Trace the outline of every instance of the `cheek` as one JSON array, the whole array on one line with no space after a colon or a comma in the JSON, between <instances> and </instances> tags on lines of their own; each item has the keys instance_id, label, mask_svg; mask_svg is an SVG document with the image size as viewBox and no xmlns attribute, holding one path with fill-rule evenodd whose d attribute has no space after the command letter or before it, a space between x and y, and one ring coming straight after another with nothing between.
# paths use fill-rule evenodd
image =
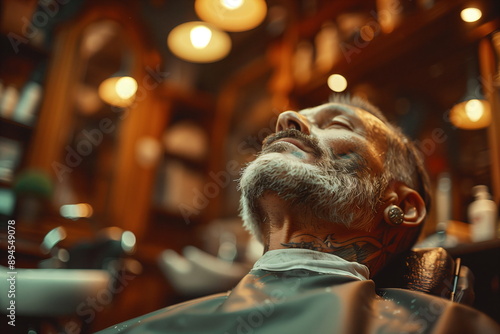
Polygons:
<instances>
[{"instance_id":1,"label":"cheek","mask_svg":"<svg viewBox=\"0 0 500 334\"><path fill-rule=\"evenodd\" d=\"M359 142L351 137L347 135L346 136L342 136L326 141L322 148L326 149L335 156L342 156L348 154L352 152L358 152L360 148Z\"/></svg>"},{"instance_id":2,"label":"cheek","mask_svg":"<svg viewBox=\"0 0 500 334\"><path fill-rule=\"evenodd\" d=\"M359 138L346 136L346 137L337 138L331 141L327 144L329 153L334 160L341 159L346 162L350 162L353 166L356 165L362 164L375 174L381 174L383 171L383 163L382 156L377 149L374 148L367 140Z\"/></svg>"}]
</instances>

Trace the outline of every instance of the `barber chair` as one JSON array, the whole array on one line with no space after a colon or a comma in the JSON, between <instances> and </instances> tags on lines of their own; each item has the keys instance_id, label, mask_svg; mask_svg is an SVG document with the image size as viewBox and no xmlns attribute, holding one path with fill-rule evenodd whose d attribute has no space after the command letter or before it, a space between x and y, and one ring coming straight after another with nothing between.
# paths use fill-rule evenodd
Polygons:
<instances>
[{"instance_id":1,"label":"barber chair","mask_svg":"<svg viewBox=\"0 0 500 334\"><path fill-rule=\"evenodd\" d=\"M466 267L460 264L460 257L454 260L444 248L423 248L421 249L414 249L398 256L379 272L373 279L378 288L399 288L422 292L433 295L439 296L457 302L468 305L472 305L474 300L473 282L474 278L472 272Z\"/></svg>"}]
</instances>

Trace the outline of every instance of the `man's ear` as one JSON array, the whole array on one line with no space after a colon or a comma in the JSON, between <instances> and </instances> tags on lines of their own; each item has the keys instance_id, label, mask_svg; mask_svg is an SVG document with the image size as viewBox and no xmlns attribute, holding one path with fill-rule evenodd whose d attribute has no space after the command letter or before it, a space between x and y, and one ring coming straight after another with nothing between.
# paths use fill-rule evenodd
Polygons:
<instances>
[{"instance_id":1,"label":"man's ear","mask_svg":"<svg viewBox=\"0 0 500 334\"><path fill-rule=\"evenodd\" d=\"M397 182L388 187L384 197L385 198L383 209L386 213L385 209L391 205L397 205L403 212L403 219L402 226L414 227L422 223L427 213L424 201L418 192L407 186L406 184ZM387 222L388 218L383 217Z\"/></svg>"}]
</instances>

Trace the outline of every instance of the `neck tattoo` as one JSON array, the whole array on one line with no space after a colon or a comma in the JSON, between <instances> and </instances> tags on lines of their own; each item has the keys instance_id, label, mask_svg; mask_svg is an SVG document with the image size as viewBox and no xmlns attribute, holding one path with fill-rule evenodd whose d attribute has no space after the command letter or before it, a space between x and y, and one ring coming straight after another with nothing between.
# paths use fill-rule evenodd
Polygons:
<instances>
[{"instance_id":1,"label":"neck tattoo","mask_svg":"<svg viewBox=\"0 0 500 334\"><path fill-rule=\"evenodd\" d=\"M360 263L366 265L372 270L380 266L385 260L390 253L389 248L384 246L378 239L372 236L363 236L355 237L345 240L336 240L334 232L333 234L328 234L324 239L311 234L301 234L294 237L288 243L281 243L282 246L289 248L296 248L309 249L336 255L348 261ZM393 243L394 239L390 242Z\"/></svg>"}]
</instances>

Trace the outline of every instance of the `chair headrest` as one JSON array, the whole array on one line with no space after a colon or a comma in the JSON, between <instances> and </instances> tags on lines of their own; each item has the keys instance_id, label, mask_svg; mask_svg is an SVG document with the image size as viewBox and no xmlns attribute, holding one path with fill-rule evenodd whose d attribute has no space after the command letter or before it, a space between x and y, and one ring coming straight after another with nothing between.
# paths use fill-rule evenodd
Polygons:
<instances>
[{"instance_id":1,"label":"chair headrest","mask_svg":"<svg viewBox=\"0 0 500 334\"><path fill-rule=\"evenodd\" d=\"M378 288L400 288L418 291L447 298L449 298L453 287L455 262L445 249L441 248L427 248L423 249L414 249L397 257L377 274L373 279Z\"/></svg>"}]
</instances>

